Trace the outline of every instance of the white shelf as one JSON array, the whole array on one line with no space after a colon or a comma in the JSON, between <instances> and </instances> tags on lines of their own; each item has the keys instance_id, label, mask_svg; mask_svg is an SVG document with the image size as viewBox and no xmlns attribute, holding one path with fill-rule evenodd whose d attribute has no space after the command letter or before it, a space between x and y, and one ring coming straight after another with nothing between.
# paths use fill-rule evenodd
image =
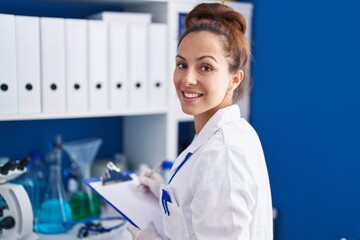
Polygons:
<instances>
[{"instance_id":1,"label":"white shelf","mask_svg":"<svg viewBox=\"0 0 360 240\"><path fill-rule=\"evenodd\" d=\"M109 111L93 112L59 113L44 113L32 114L4 115L0 115L0 121L8 121L29 120L38 120L59 119L82 118L104 117L125 116L131 116L152 115L165 114L169 111L165 108L152 109L134 109L118 111Z\"/></svg>"}]
</instances>

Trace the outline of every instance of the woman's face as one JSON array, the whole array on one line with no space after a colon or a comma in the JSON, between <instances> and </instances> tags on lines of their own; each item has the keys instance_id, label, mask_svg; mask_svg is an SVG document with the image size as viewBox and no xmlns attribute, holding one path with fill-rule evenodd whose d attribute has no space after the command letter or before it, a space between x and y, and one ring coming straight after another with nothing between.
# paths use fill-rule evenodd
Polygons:
<instances>
[{"instance_id":1,"label":"woman's face","mask_svg":"<svg viewBox=\"0 0 360 240\"><path fill-rule=\"evenodd\" d=\"M193 32L189 34L184 38L179 46L176 58L176 66L173 77L174 83L181 105L183 112L190 115L199 116L203 115L209 118L219 109L228 106L232 104L232 94L227 94L228 89L231 85L235 75L230 73L228 69L228 62L223 53L221 38L215 34L205 31Z\"/></svg>"}]
</instances>

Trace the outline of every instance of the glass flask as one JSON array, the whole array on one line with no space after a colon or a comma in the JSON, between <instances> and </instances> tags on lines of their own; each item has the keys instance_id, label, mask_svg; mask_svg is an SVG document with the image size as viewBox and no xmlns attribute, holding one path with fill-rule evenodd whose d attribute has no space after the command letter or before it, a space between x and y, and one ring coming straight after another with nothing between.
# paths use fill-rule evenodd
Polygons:
<instances>
[{"instance_id":1,"label":"glass flask","mask_svg":"<svg viewBox=\"0 0 360 240\"><path fill-rule=\"evenodd\" d=\"M60 137L57 137L53 150L50 154L49 161L49 178L47 187L45 192L44 199L38 212L35 218L35 224L34 228L36 232L43 233L51 234L67 232L71 225L65 223L72 222L72 214L70 205L67 200L63 184L61 170L62 154L61 145L61 141Z\"/></svg>"},{"instance_id":2,"label":"glass flask","mask_svg":"<svg viewBox=\"0 0 360 240\"><path fill-rule=\"evenodd\" d=\"M42 158L42 154L38 151L34 151L30 153L31 161L27 166L27 170L25 173L11 181L11 182L15 183L20 184L24 187L30 199L32 205L33 211L35 218L43 200L45 189L46 191L46 182L47 180L46 171L43 166Z\"/></svg>"},{"instance_id":3,"label":"glass flask","mask_svg":"<svg viewBox=\"0 0 360 240\"><path fill-rule=\"evenodd\" d=\"M95 158L97 152L99 148L102 143L102 139L95 138L93 139L87 139L74 141L63 144L63 149L70 155L70 159L75 162L80 175L79 180L79 190L71 193L70 200L70 204L74 220L80 220L91 217L99 217L101 213L101 201L98 195L94 192L84 183L84 179L90 178L90 172L91 166Z\"/></svg>"}]
</instances>

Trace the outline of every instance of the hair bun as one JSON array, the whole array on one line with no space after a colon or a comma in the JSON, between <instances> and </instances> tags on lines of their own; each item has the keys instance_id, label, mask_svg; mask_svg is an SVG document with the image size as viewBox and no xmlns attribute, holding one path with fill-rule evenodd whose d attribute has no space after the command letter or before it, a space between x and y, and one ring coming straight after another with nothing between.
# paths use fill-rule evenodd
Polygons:
<instances>
[{"instance_id":1,"label":"hair bun","mask_svg":"<svg viewBox=\"0 0 360 240\"><path fill-rule=\"evenodd\" d=\"M239 13L235 11L230 7L226 5L218 3L201 3L194 8L188 15L185 22L185 28L189 28L195 25L200 24L207 21L211 22L217 22L221 24L233 26L239 30L245 35L246 29L246 21L244 17Z\"/></svg>"}]
</instances>

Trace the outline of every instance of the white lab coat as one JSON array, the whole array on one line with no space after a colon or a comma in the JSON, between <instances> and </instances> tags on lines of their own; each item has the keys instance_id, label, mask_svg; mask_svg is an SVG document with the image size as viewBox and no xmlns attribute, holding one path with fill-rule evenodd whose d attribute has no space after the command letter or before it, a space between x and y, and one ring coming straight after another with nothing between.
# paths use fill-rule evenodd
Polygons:
<instances>
[{"instance_id":1,"label":"white lab coat","mask_svg":"<svg viewBox=\"0 0 360 240\"><path fill-rule=\"evenodd\" d=\"M272 215L272 202L268 174L262 147L257 134L247 121L240 117L240 111L237 104L217 111L194 139L190 146L182 152L175 161L171 171L172 175L176 172L169 184L160 186L160 206L163 208L162 195L164 190L169 194L171 201L166 203L169 215L162 208L164 230L168 239L175 240L201 239L206 240L232 239L243 240L273 240ZM184 164L177 170L189 152L193 153Z\"/></svg>"}]
</instances>

